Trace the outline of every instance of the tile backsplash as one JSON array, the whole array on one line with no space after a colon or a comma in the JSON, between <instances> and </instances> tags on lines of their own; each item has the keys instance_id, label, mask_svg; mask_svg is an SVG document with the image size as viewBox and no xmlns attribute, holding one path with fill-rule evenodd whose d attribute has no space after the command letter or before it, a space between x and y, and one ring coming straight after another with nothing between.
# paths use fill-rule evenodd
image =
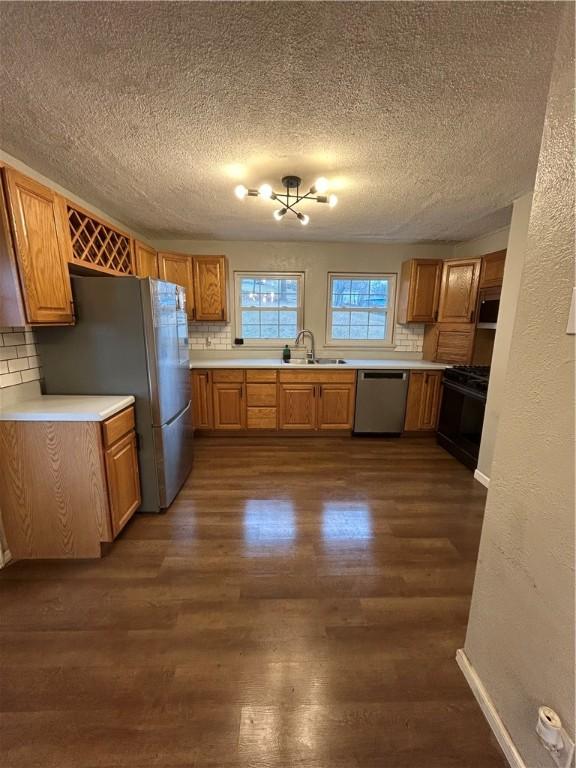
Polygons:
<instances>
[{"instance_id":1,"label":"tile backsplash","mask_svg":"<svg viewBox=\"0 0 576 768\"><path fill-rule=\"evenodd\" d=\"M33 331L27 327L0 327L0 389L11 387L33 381L38 381L41 377L41 369L36 347Z\"/></svg>"},{"instance_id":2,"label":"tile backsplash","mask_svg":"<svg viewBox=\"0 0 576 768\"><path fill-rule=\"evenodd\" d=\"M232 328L231 324L194 323L189 325L189 346L191 350L205 350L219 352L227 350L240 349L233 344ZM415 324L403 325L396 323L394 334L394 352L422 353L424 330L424 325Z\"/></svg>"}]
</instances>

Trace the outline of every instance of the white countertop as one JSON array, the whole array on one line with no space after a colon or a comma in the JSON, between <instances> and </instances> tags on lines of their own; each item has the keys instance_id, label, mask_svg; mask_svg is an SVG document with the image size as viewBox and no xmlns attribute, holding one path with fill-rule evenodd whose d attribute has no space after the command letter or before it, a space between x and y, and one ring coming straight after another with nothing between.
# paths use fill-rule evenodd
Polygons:
<instances>
[{"instance_id":1,"label":"white countertop","mask_svg":"<svg viewBox=\"0 0 576 768\"><path fill-rule=\"evenodd\" d=\"M346 358L346 364L338 364L309 366L303 361L301 365L291 364L287 365L275 358L252 359L248 358L236 358L190 360L190 368L204 369L221 368L282 368L288 370L292 368L307 368L311 370L334 369L340 370L353 369L388 369L411 370L442 370L451 366L444 364L421 360L383 359L358 359Z\"/></svg>"},{"instance_id":2,"label":"white countertop","mask_svg":"<svg viewBox=\"0 0 576 768\"><path fill-rule=\"evenodd\" d=\"M135 398L131 396L105 396L46 395L18 402L0 409L0 421L88 421L92 422L104 420L117 413L135 402Z\"/></svg>"}]
</instances>

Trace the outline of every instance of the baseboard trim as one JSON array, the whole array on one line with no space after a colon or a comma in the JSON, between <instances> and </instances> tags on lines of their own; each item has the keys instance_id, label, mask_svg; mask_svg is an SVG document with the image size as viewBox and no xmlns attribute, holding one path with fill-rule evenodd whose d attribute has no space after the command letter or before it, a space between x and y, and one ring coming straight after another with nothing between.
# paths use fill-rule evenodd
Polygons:
<instances>
[{"instance_id":1,"label":"baseboard trim","mask_svg":"<svg viewBox=\"0 0 576 768\"><path fill-rule=\"evenodd\" d=\"M457 649L456 660L474 695L509 764L513 768L527 768L527 767L516 747L509 732L500 717L496 708L482 682L463 649Z\"/></svg>"},{"instance_id":2,"label":"baseboard trim","mask_svg":"<svg viewBox=\"0 0 576 768\"><path fill-rule=\"evenodd\" d=\"M490 478L480 471L477 468L474 472L474 478L484 486L489 489L490 483Z\"/></svg>"}]
</instances>

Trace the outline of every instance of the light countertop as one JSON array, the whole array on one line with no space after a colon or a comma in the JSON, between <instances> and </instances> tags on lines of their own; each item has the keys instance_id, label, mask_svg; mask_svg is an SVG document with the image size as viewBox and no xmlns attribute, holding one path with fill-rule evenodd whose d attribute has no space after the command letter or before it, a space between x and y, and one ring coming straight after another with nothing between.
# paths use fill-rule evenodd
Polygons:
<instances>
[{"instance_id":1,"label":"light countertop","mask_svg":"<svg viewBox=\"0 0 576 768\"><path fill-rule=\"evenodd\" d=\"M346 364L319 365L308 366L304 361L301 365L291 364L287 365L275 358L252 359L248 358L232 358L190 360L190 368L202 369L225 368L280 368L288 370L294 368L307 368L311 370L335 369L339 370L354 369L388 369L411 370L442 370L451 366L444 364L421 360L383 359L358 359L346 358Z\"/></svg>"},{"instance_id":2,"label":"light countertop","mask_svg":"<svg viewBox=\"0 0 576 768\"><path fill-rule=\"evenodd\" d=\"M107 396L46 395L21 401L0 409L0 421L81 421L98 422L106 419L134 403L136 399L132 396Z\"/></svg>"}]
</instances>

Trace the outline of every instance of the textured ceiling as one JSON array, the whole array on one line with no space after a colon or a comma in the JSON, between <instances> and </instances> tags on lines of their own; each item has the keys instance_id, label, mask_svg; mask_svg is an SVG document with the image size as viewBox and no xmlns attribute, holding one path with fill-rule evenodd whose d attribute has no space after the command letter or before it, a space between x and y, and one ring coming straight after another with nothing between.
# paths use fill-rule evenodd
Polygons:
<instances>
[{"instance_id":1,"label":"textured ceiling","mask_svg":"<svg viewBox=\"0 0 576 768\"><path fill-rule=\"evenodd\" d=\"M13 3L0 2L0 147L149 237L367 241L456 240L474 237L508 223L510 201L532 187L538 155L559 5L539 2L369 3L335 2L181 3ZM277 223L272 219L273 203L259 199L236 200L232 192L239 180L252 187L269 180L278 188L280 176L295 172L310 183L319 174L335 179L340 201L336 209L307 202L311 223L303 228L294 218Z\"/></svg>"}]
</instances>

